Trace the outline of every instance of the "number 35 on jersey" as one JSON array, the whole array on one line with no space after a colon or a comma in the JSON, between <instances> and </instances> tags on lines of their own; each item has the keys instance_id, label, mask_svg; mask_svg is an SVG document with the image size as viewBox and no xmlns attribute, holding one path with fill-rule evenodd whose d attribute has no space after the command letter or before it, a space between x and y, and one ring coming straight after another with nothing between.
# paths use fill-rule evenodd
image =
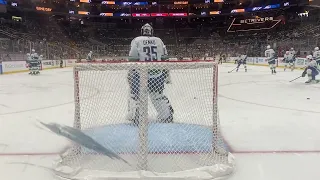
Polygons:
<instances>
[{"instance_id":1,"label":"number 35 on jersey","mask_svg":"<svg viewBox=\"0 0 320 180\"><path fill-rule=\"evenodd\" d=\"M131 47L129 55L130 59L133 59L137 61L161 61L161 57L167 55L167 51L165 46L163 42L160 38L156 37L143 36L139 36L132 40L131 45Z\"/></svg>"}]
</instances>

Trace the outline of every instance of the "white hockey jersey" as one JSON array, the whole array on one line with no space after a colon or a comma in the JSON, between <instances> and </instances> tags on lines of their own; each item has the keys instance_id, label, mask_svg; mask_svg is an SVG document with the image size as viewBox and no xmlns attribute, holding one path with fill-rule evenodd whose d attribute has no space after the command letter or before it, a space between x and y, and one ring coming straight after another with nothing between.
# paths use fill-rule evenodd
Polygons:
<instances>
[{"instance_id":1,"label":"white hockey jersey","mask_svg":"<svg viewBox=\"0 0 320 180\"><path fill-rule=\"evenodd\" d=\"M33 53L29 56L31 56L31 59L39 59L39 55L37 53Z\"/></svg>"},{"instance_id":2,"label":"white hockey jersey","mask_svg":"<svg viewBox=\"0 0 320 180\"><path fill-rule=\"evenodd\" d=\"M240 58L240 60L245 61L247 59L247 55L241 55Z\"/></svg>"},{"instance_id":3,"label":"white hockey jersey","mask_svg":"<svg viewBox=\"0 0 320 180\"><path fill-rule=\"evenodd\" d=\"M292 60L294 59L294 54L292 53L290 53L290 50L288 54L287 53L284 55L284 59L287 60L291 61Z\"/></svg>"},{"instance_id":4,"label":"white hockey jersey","mask_svg":"<svg viewBox=\"0 0 320 180\"><path fill-rule=\"evenodd\" d=\"M307 65L309 67L317 68L317 62L314 60L310 61Z\"/></svg>"},{"instance_id":5,"label":"white hockey jersey","mask_svg":"<svg viewBox=\"0 0 320 180\"><path fill-rule=\"evenodd\" d=\"M313 52L313 57L315 61L320 61L320 50L316 51Z\"/></svg>"},{"instance_id":6,"label":"white hockey jersey","mask_svg":"<svg viewBox=\"0 0 320 180\"><path fill-rule=\"evenodd\" d=\"M89 60L93 60L92 59L93 52L89 52L87 55L87 58L85 59Z\"/></svg>"},{"instance_id":7,"label":"white hockey jersey","mask_svg":"<svg viewBox=\"0 0 320 180\"><path fill-rule=\"evenodd\" d=\"M275 60L275 51L272 49L267 49L265 52L265 57L267 57L267 59L265 60L270 61Z\"/></svg>"},{"instance_id":8,"label":"white hockey jersey","mask_svg":"<svg viewBox=\"0 0 320 180\"><path fill-rule=\"evenodd\" d=\"M156 37L143 36L139 36L132 40L131 44L131 48L129 54L130 59L135 59L141 61L161 61L162 57L167 55L167 50L163 42L160 38Z\"/></svg>"},{"instance_id":9,"label":"white hockey jersey","mask_svg":"<svg viewBox=\"0 0 320 180\"><path fill-rule=\"evenodd\" d=\"M297 53L293 50L289 50L289 54L292 55L293 58L296 54Z\"/></svg>"}]
</instances>

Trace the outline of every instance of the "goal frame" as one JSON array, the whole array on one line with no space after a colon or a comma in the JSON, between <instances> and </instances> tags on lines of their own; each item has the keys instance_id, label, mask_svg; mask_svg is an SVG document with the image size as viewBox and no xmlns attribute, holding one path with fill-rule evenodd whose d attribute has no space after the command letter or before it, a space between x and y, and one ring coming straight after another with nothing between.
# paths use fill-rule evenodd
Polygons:
<instances>
[{"instance_id":1,"label":"goal frame","mask_svg":"<svg viewBox=\"0 0 320 180\"><path fill-rule=\"evenodd\" d=\"M153 68L161 68L169 70L176 70L180 68L183 69L193 69L213 67L212 81L213 79L213 85L212 94L213 92L212 101L213 105L212 110L212 118L213 122L212 130L214 137L212 145L213 149L218 145L214 142L218 142L218 138L222 136L220 129L219 117L217 103L218 105L218 63L211 61L167 61L145 62L136 62L118 61L114 62L110 61L108 62L95 62L85 63L81 62L76 64L73 69L74 83L74 97L75 105L74 120L73 127L77 129L82 129L80 112L82 107L81 108L80 86L80 82L79 71L102 71L111 70L109 71L118 70L129 70L133 67L139 67L140 73L142 73L141 78L141 92L142 96L140 99L141 107L143 107L141 110L141 117L139 125L139 149L138 154L139 158L138 166L140 171L146 171L148 167L148 161L147 157L148 153L147 137L148 123L148 96L147 89L148 79L147 77L148 69ZM233 156L228 152L228 162L233 169ZM78 150L81 151L80 145ZM227 175L232 172L228 171Z\"/></svg>"}]
</instances>

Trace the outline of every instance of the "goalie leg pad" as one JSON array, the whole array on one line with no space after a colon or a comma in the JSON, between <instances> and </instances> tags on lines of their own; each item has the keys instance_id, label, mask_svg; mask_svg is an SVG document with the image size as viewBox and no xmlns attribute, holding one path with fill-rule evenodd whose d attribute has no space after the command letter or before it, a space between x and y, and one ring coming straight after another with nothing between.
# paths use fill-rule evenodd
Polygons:
<instances>
[{"instance_id":1,"label":"goalie leg pad","mask_svg":"<svg viewBox=\"0 0 320 180\"><path fill-rule=\"evenodd\" d=\"M135 70L130 70L127 77L129 85L130 91L128 101L128 110L127 117L126 115L127 120L132 121L136 124L138 124L139 116L139 102L140 84L140 77L139 73Z\"/></svg>"},{"instance_id":2,"label":"goalie leg pad","mask_svg":"<svg viewBox=\"0 0 320 180\"><path fill-rule=\"evenodd\" d=\"M162 121L169 122L171 122L173 117L173 109L167 97L163 94L164 86L166 78L166 74L164 73L157 77L151 78L150 78L148 82L148 88L151 101L153 104L158 114L158 119Z\"/></svg>"},{"instance_id":3,"label":"goalie leg pad","mask_svg":"<svg viewBox=\"0 0 320 180\"><path fill-rule=\"evenodd\" d=\"M131 98L135 99L133 100L138 100L140 89L140 77L139 73L135 70L131 70L131 72L130 70L127 77L130 89Z\"/></svg>"},{"instance_id":4,"label":"goalie leg pad","mask_svg":"<svg viewBox=\"0 0 320 180\"><path fill-rule=\"evenodd\" d=\"M151 101L153 104L158 114L158 119L163 122L171 122L173 118L173 114L174 112L172 107L167 97L163 94L161 94L157 92L152 92L151 94L150 92L150 97Z\"/></svg>"},{"instance_id":5,"label":"goalie leg pad","mask_svg":"<svg viewBox=\"0 0 320 180\"><path fill-rule=\"evenodd\" d=\"M128 100L128 107L127 120L132 121L136 124L138 123L139 117L139 105L138 101L133 98L130 97Z\"/></svg>"}]
</instances>

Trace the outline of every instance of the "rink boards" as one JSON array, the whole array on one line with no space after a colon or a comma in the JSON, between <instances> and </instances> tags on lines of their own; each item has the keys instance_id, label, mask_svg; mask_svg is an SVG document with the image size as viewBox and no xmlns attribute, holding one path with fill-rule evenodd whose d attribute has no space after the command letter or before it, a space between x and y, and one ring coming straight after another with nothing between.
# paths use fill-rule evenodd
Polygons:
<instances>
[{"instance_id":1,"label":"rink boards","mask_svg":"<svg viewBox=\"0 0 320 180\"><path fill-rule=\"evenodd\" d=\"M0 63L0 74L8 74L12 73L25 72L29 71L28 63L25 62L27 61L2 61L4 62ZM51 69L60 68L60 60L42 60L41 63L41 70ZM65 59L67 60L63 60L63 67L69 67L73 66L76 62L76 59Z\"/></svg>"},{"instance_id":2,"label":"rink boards","mask_svg":"<svg viewBox=\"0 0 320 180\"><path fill-rule=\"evenodd\" d=\"M0 64L0 74L8 74L12 73L25 72L29 71L28 63L25 62L27 61L5 61L1 63ZM60 60L43 60L41 63L41 70L51 69L60 68ZM268 62L267 62L265 57L248 57L247 60L247 64L252 65L264 66L268 66ZM298 68L303 68L305 67L307 63L306 58L296 58L295 67ZM67 60L63 60L63 67L71 67L75 65L76 61L76 59L65 59ZM285 63L281 61L283 61L283 57L279 57L277 61L277 66L280 67L284 67ZM228 59L227 57L227 62L233 62L238 58L236 57L229 57ZM212 60L213 58L209 59L208 57L208 60ZM192 59L190 58L183 58L186 59Z\"/></svg>"}]
</instances>

